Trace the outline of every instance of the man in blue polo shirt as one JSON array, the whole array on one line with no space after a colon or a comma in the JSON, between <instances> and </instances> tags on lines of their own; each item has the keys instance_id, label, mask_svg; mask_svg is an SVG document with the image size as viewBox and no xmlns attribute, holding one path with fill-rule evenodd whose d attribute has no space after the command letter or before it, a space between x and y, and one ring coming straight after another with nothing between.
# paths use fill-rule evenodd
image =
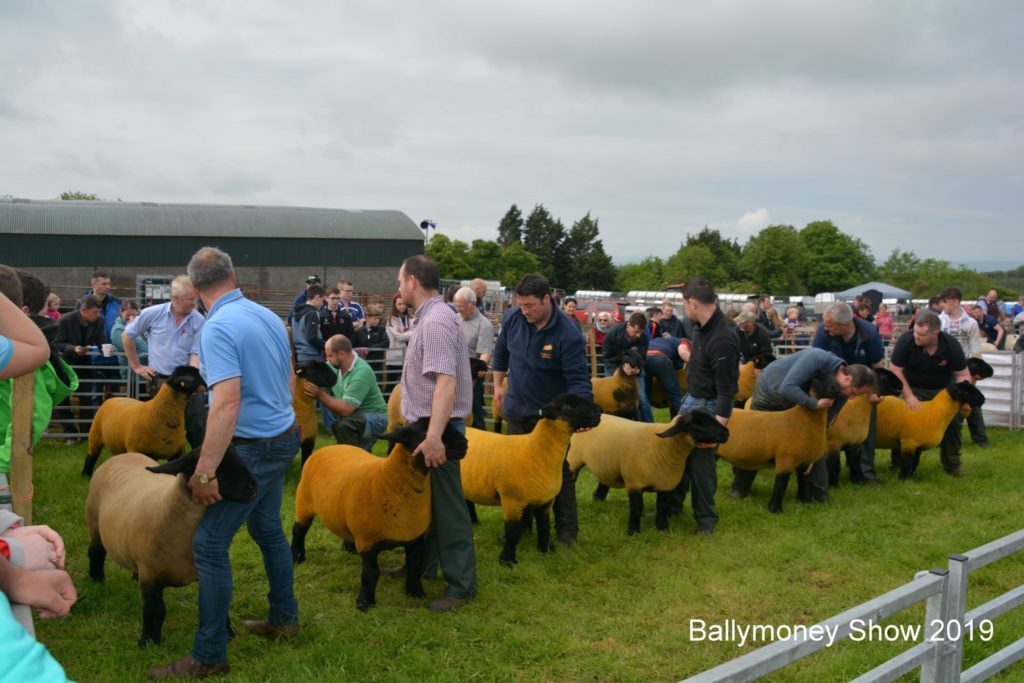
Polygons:
<instances>
[{"instance_id":1,"label":"man in blue polo shirt","mask_svg":"<svg viewBox=\"0 0 1024 683\"><path fill-rule=\"evenodd\" d=\"M882 368L884 360L884 349L878 329L872 324L855 316L849 305L842 302L834 302L826 308L812 344L813 348L819 348L833 353L849 365L859 364L874 368ZM868 439L858 447L845 447L845 452L852 482L860 484L879 485L874 465L877 404L881 399L876 395L872 395ZM830 486L838 485L841 468L840 458L836 455L828 457L827 464Z\"/></svg>"},{"instance_id":2,"label":"man in blue polo shirt","mask_svg":"<svg viewBox=\"0 0 1024 683\"><path fill-rule=\"evenodd\" d=\"M227 672L228 612L233 587L228 549L238 529L248 520L248 531L260 548L270 587L268 619L243 622L250 632L273 640L294 635L298 629L298 606L295 598L291 552L282 527L281 512L284 477L300 445L291 402L291 356L286 330L280 318L266 308L243 297L229 255L213 247L203 247L189 261L188 272L209 313L200 342L201 369L212 394L208 424L197 468L188 483L194 502L208 507L193 538L193 552L199 579L199 625L191 654L180 660L148 671L151 678L203 677ZM259 489L254 499L247 503L222 500L215 472L229 444L233 445L256 480Z\"/></svg>"},{"instance_id":3,"label":"man in blue polo shirt","mask_svg":"<svg viewBox=\"0 0 1024 683\"><path fill-rule=\"evenodd\" d=\"M586 360L584 339L568 317L553 304L549 283L543 276L531 274L523 277L516 289L516 306L504 316L492 358L494 374L494 403L505 415L509 434L529 434L538 422L540 408L560 393L570 392L593 401L593 392ZM556 538L563 545L573 544L579 532L573 479L567 463L563 462L563 485L554 503ZM508 376L508 391L503 390L503 381Z\"/></svg>"}]
</instances>

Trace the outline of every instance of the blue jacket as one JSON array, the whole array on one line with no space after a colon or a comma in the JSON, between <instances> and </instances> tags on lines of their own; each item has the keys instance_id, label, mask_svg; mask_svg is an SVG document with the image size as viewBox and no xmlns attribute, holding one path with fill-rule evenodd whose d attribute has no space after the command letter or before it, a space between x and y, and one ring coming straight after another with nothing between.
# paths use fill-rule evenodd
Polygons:
<instances>
[{"instance_id":1,"label":"blue jacket","mask_svg":"<svg viewBox=\"0 0 1024 683\"><path fill-rule=\"evenodd\" d=\"M848 343L840 337L830 336L823 323L819 324L817 332L812 343L813 347L829 351L838 356L848 364L862 364L873 366L884 358L884 350L881 338L877 328L872 324L854 316L856 332Z\"/></svg>"},{"instance_id":2,"label":"blue jacket","mask_svg":"<svg viewBox=\"0 0 1024 683\"><path fill-rule=\"evenodd\" d=\"M509 373L509 388L505 396L503 411L509 419L518 419L537 414L540 408L560 393L569 392L593 400L593 394L585 351L585 340L567 316L556 308L547 324L539 330L524 317L518 307L514 307L504 316L493 354L491 365L494 370Z\"/></svg>"}]
</instances>

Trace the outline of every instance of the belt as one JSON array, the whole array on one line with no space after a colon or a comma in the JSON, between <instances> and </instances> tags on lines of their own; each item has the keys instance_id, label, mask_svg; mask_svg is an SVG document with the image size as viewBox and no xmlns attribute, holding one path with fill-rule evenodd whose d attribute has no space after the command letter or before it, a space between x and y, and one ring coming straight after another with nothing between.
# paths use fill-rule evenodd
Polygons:
<instances>
[{"instance_id":1,"label":"belt","mask_svg":"<svg viewBox=\"0 0 1024 683\"><path fill-rule=\"evenodd\" d=\"M275 436L262 438L262 437L253 438L233 436L231 440L231 444L236 445L249 445L274 442L283 440L292 436L297 428L293 425L281 433Z\"/></svg>"}]
</instances>

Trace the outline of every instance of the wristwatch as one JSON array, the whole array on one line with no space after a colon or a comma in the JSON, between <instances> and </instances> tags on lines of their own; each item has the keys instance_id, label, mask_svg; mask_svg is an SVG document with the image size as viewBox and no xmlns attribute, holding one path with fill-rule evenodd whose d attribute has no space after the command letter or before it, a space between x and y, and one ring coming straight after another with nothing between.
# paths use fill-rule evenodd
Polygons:
<instances>
[{"instance_id":1,"label":"wristwatch","mask_svg":"<svg viewBox=\"0 0 1024 683\"><path fill-rule=\"evenodd\" d=\"M200 483L204 485L208 484L212 481L216 480L216 474L210 475L203 474L199 474L198 477Z\"/></svg>"}]
</instances>

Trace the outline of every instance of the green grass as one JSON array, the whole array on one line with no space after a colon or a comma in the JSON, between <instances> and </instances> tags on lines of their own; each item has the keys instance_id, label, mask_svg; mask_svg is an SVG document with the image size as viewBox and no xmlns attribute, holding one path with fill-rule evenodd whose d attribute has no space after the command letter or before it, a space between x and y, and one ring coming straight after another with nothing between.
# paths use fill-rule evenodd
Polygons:
<instances>
[{"instance_id":1,"label":"green grass","mask_svg":"<svg viewBox=\"0 0 1024 683\"><path fill-rule=\"evenodd\" d=\"M884 487L862 488L843 483L826 506L797 504L794 483L778 517L766 511L772 476L762 472L749 499L739 502L727 496L732 473L719 463L719 532L712 537L696 537L689 506L665 534L653 530L653 495L649 495L641 536L626 537L627 498L616 489L602 505L589 500L596 481L584 470L577 487L581 528L579 544L546 557L536 553L531 535L524 538L514 570L498 566L500 509L483 507L475 536L480 594L476 600L453 614L435 615L401 592L401 582L382 578L377 594L378 606L365 615L354 608L361 562L340 549L340 542L316 522L307 539L308 561L295 572L303 630L292 642L275 644L241 634L230 643L231 681L385 680L616 681L679 680L752 650L732 643L690 642L689 619L746 624L812 624L910 581L917 570L946 566L946 555L981 545L1021 528L1024 435L990 428L991 449L964 448L965 478L955 480L942 473L936 450L926 454L913 480L901 483L887 469L888 453L877 453ZM190 650L197 619L196 586L165 591L168 607L162 646L135 647L141 625L141 599L129 573L108 560L106 583L97 584L88 579L87 540L83 517L87 483L79 474L85 449L43 442L35 456L35 521L58 528L68 544L68 565L80 597L67 620L37 623L38 635L74 679L85 681L140 680L148 667L182 657ZM772 681L845 681L895 655L910 644L843 642L771 676ZM231 614L235 622L265 615L265 578L256 544L242 531L232 545L235 591ZM1024 559L1018 555L972 574L969 609L1021 583ZM1024 634L1024 615L1018 610L996 620L994 641L968 643L964 669ZM298 462L289 474L283 518L290 531ZM923 623L923 606L896 615L894 623ZM1022 680L1022 664L996 680ZM443 582L426 581L431 598L442 594ZM385 553L384 565L400 564L398 553Z\"/></svg>"}]
</instances>

